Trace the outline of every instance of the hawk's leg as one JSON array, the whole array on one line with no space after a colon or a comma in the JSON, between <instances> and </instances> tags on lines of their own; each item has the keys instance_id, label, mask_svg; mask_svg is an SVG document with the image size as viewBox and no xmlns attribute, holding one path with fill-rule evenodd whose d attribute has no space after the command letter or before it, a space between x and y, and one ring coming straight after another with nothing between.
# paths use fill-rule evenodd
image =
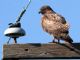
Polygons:
<instances>
[{"instance_id":1,"label":"hawk's leg","mask_svg":"<svg viewBox=\"0 0 80 60\"><path fill-rule=\"evenodd\" d=\"M54 38L52 42L53 43L55 43L56 38Z\"/></svg>"},{"instance_id":2,"label":"hawk's leg","mask_svg":"<svg viewBox=\"0 0 80 60\"><path fill-rule=\"evenodd\" d=\"M58 38L58 43L60 43L60 40Z\"/></svg>"}]
</instances>

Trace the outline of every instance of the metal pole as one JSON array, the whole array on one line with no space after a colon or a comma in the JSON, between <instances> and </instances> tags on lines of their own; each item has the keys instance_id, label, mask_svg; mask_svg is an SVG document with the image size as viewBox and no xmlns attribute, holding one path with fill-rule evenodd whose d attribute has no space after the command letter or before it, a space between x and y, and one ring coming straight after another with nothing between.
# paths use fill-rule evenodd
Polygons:
<instances>
[{"instance_id":1,"label":"metal pole","mask_svg":"<svg viewBox=\"0 0 80 60\"><path fill-rule=\"evenodd\" d=\"M7 43L8 45L9 43L9 42L11 39L11 37L10 37Z\"/></svg>"},{"instance_id":2,"label":"metal pole","mask_svg":"<svg viewBox=\"0 0 80 60\"><path fill-rule=\"evenodd\" d=\"M18 18L16 22L20 22L21 18L26 11L29 6L31 2L31 0L29 0L29 3L28 4L20 14L20 16Z\"/></svg>"},{"instance_id":3,"label":"metal pole","mask_svg":"<svg viewBox=\"0 0 80 60\"><path fill-rule=\"evenodd\" d=\"M29 0L29 2L25 9L27 9L29 6L31 2L31 0Z\"/></svg>"},{"instance_id":4,"label":"metal pole","mask_svg":"<svg viewBox=\"0 0 80 60\"><path fill-rule=\"evenodd\" d=\"M14 44L18 43L17 42L17 38L16 37L12 38L14 39Z\"/></svg>"}]
</instances>

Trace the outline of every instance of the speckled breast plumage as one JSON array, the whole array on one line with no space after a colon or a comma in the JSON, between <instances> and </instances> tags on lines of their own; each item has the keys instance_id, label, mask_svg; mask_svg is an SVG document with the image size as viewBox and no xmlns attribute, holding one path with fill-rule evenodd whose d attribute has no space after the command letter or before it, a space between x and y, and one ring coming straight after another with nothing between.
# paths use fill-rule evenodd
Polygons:
<instances>
[{"instance_id":1,"label":"speckled breast plumage","mask_svg":"<svg viewBox=\"0 0 80 60\"><path fill-rule=\"evenodd\" d=\"M69 24L68 23L64 24L62 24L61 20L62 22L62 19L59 15L55 14L46 14L46 16L43 16L42 21L42 26L45 31L51 33L56 33L63 32L69 30Z\"/></svg>"}]
</instances>

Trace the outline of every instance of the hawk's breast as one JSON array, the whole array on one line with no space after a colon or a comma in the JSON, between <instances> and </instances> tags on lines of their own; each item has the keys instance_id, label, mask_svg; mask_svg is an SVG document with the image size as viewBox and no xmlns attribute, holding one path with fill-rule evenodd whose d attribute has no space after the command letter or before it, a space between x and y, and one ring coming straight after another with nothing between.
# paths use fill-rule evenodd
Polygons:
<instances>
[{"instance_id":1,"label":"hawk's breast","mask_svg":"<svg viewBox=\"0 0 80 60\"><path fill-rule=\"evenodd\" d=\"M51 17L47 16L50 18L47 18L43 19L43 21L42 25L44 29L50 31L50 32L54 32L58 30L59 32L60 30L63 31L68 30L69 29L69 25L67 24L62 24L62 23L57 21L54 17L54 19L52 18L51 20Z\"/></svg>"}]
</instances>

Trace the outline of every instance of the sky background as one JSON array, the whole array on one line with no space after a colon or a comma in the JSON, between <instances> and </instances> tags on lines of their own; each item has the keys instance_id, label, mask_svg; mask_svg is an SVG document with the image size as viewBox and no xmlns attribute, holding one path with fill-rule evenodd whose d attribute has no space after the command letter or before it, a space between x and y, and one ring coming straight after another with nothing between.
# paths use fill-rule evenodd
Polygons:
<instances>
[{"instance_id":1,"label":"sky background","mask_svg":"<svg viewBox=\"0 0 80 60\"><path fill-rule=\"evenodd\" d=\"M44 32L41 26L41 14L38 14L39 10L41 7L41 6L46 5L48 5L52 7L54 11L55 11L65 17L66 21L69 22L70 26L70 33L69 33L72 38L75 44L77 41L79 44L80 40L79 37L80 39L80 0L32 0L32 1L29 7L24 15L21 20L22 27L26 32L26 36L22 37L21 36L18 40L18 43L22 44L27 43L47 43L52 41L52 35L51 37L48 33ZM9 28L8 23L13 23L11 22L15 23L15 22L18 17L20 13L27 4L28 4L29 0L0 0L0 60L1 60L2 56L3 45L7 43L8 39L8 37L4 36L4 32L6 28L7 30L8 26ZM10 43L13 43L13 40L11 40Z\"/></svg>"}]
</instances>

